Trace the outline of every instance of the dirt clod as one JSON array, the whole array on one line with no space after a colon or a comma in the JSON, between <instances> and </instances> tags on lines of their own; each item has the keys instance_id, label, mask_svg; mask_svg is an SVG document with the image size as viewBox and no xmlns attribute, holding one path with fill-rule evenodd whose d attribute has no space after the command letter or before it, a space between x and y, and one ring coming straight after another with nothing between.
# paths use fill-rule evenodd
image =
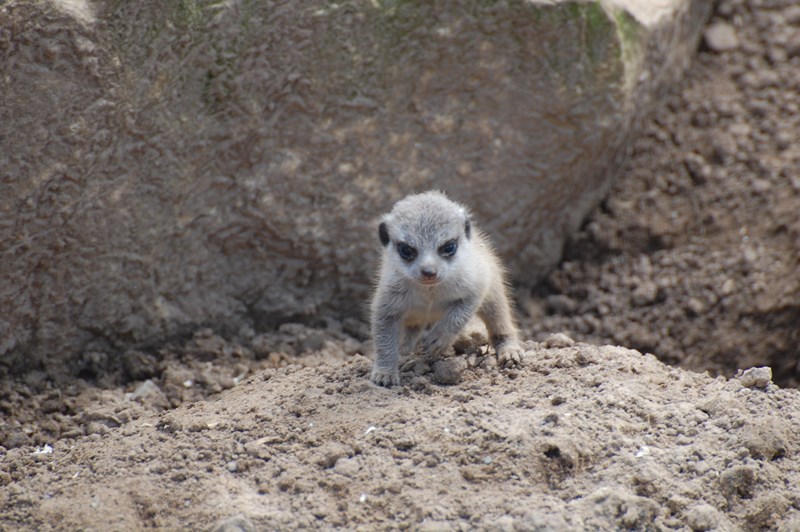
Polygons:
<instances>
[{"instance_id":1,"label":"dirt clod","mask_svg":"<svg viewBox=\"0 0 800 532\"><path fill-rule=\"evenodd\" d=\"M256 527L246 518L242 516L234 516L221 521L212 528L212 532L256 532Z\"/></svg>"},{"instance_id":2,"label":"dirt clod","mask_svg":"<svg viewBox=\"0 0 800 532\"><path fill-rule=\"evenodd\" d=\"M447 359L437 360L434 364L434 379L436 383L446 385L453 385L461 382L463 373L467 367L467 363L464 357L452 357Z\"/></svg>"},{"instance_id":3,"label":"dirt clod","mask_svg":"<svg viewBox=\"0 0 800 532\"><path fill-rule=\"evenodd\" d=\"M772 383L772 368L764 366L766 367L751 368L743 371L738 371L735 377L741 382L743 387L750 387L765 388Z\"/></svg>"},{"instance_id":4,"label":"dirt clod","mask_svg":"<svg viewBox=\"0 0 800 532\"><path fill-rule=\"evenodd\" d=\"M550 336L546 339L544 343L546 347L551 348L565 348L573 346L575 342L572 338L563 333L557 333Z\"/></svg>"},{"instance_id":5,"label":"dirt clod","mask_svg":"<svg viewBox=\"0 0 800 532\"><path fill-rule=\"evenodd\" d=\"M739 45L739 41L735 30L733 26L725 22L717 22L708 26L704 32L703 36L706 44L710 49L716 52L724 52L736 49Z\"/></svg>"},{"instance_id":6,"label":"dirt clod","mask_svg":"<svg viewBox=\"0 0 800 532\"><path fill-rule=\"evenodd\" d=\"M720 514L716 508L708 504L701 504L691 507L686 514L686 522L693 531L702 532L713 530L717 528L721 520Z\"/></svg>"}]
</instances>

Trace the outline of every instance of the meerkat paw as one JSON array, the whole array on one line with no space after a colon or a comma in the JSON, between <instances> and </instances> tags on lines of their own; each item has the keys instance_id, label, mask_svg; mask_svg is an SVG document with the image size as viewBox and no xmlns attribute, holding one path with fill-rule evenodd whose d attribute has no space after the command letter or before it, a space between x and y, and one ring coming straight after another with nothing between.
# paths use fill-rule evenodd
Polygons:
<instances>
[{"instance_id":1,"label":"meerkat paw","mask_svg":"<svg viewBox=\"0 0 800 532\"><path fill-rule=\"evenodd\" d=\"M429 334L422 342L422 349L427 355L438 356L444 353L452 344L452 338L444 338L438 335Z\"/></svg>"},{"instance_id":2,"label":"meerkat paw","mask_svg":"<svg viewBox=\"0 0 800 532\"><path fill-rule=\"evenodd\" d=\"M511 340L504 343L496 347L498 364L502 367L512 367L520 365L524 351L519 343L519 342Z\"/></svg>"},{"instance_id":3,"label":"meerkat paw","mask_svg":"<svg viewBox=\"0 0 800 532\"><path fill-rule=\"evenodd\" d=\"M391 369L380 368L377 366L373 366L370 378L371 382L380 386L389 387L400 384L399 370L397 368Z\"/></svg>"}]
</instances>

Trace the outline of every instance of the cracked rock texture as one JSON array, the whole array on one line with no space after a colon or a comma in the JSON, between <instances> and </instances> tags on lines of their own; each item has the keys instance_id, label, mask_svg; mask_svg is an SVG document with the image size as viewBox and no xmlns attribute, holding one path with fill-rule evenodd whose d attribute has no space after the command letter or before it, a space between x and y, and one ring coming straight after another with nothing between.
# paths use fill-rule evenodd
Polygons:
<instances>
[{"instance_id":1,"label":"cracked rock texture","mask_svg":"<svg viewBox=\"0 0 800 532\"><path fill-rule=\"evenodd\" d=\"M71 362L75 353L110 352L153 344L208 324L222 330L267 329L286 320L322 315L357 316L368 292L375 242L371 220L409 191L438 187L473 206L518 281L536 281L559 260L563 241L602 198L620 166L635 125L664 86L686 65L711 4L703 1L641 2L402 2L269 2L52 0L48 2L11 1L0 4L0 173L0 356L5 366L32 368L49 358Z\"/></svg>"}]
</instances>

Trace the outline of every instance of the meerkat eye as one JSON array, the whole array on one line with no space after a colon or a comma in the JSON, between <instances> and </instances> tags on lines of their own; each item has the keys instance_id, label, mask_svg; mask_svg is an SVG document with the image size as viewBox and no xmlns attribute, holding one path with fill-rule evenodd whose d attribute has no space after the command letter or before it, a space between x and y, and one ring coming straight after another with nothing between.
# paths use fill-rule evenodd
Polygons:
<instances>
[{"instance_id":1,"label":"meerkat eye","mask_svg":"<svg viewBox=\"0 0 800 532\"><path fill-rule=\"evenodd\" d=\"M413 261L417 255L417 250L404 242L397 243L397 249L400 256L404 261L409 262Z\"/></svg>"},{"instance_id":2,"label":"meerkat eye","mask_svg":"<svg viewBox=\"0 0 800 532\"><path fill-rule=\"evenodd\" d=\"M444 244L438 248L438 254L444 258L448 258L451 257L456 253L458 245L456 239L452 239Z\"/></svg>"}]
</instances>

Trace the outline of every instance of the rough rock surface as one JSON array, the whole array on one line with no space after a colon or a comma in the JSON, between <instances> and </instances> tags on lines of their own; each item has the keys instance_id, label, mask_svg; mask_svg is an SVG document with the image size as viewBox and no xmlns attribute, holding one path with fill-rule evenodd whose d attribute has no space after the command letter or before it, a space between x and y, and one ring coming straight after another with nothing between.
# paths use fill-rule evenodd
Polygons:
<instances>
[{"instance_id":1,"label":"rough rock surface","mask_svg":"<svg viewBox=\"0 0 800 532\"><path fill-rule=\"evenodd\" d=\"M564 239L603 196L623 156L631 125L661 86L686 64L710 1L673 0L645 10L643 2L434 2L186 2L52 0L48 2L5 1L0 7L0 144L0 243L0 353L4 364L32 366L85 351L120 352L123 348L149 345L208 323L233 333L244 325L260 330L292 318L331 313L358 315L369 284L374 243L371 220L405 192L436 186L471 204L519 280L535 280L558 261Z\"/></svg>"},{"instance_id":2,"label":"rough rock surface","mask_svg":"<svg viewBox=\"0 0 800 532\"><path fill-rule=\"evenodd\" d=\"M800 392L768 384L762 388L746 388L736 379L715 378L665 366L652 356L617 347L599 347L580 344L558 349L528 342L521 369L505 370L476 364L464 372L461 384L435 385L432 373L403 372L403 385L388 390L368 383L370 361L358 355L344 365L263 370L215 398L158 414L119 395L109 394L94 414L106 430L36 448L28 446L10 450L0 457L0 527L16 530L181 528L198 530L240 523L258 530L317 528L375 529L383 527L440 530L595 529L660 530L796 530L800 520Z\"/></svg>"}]
</instances>

